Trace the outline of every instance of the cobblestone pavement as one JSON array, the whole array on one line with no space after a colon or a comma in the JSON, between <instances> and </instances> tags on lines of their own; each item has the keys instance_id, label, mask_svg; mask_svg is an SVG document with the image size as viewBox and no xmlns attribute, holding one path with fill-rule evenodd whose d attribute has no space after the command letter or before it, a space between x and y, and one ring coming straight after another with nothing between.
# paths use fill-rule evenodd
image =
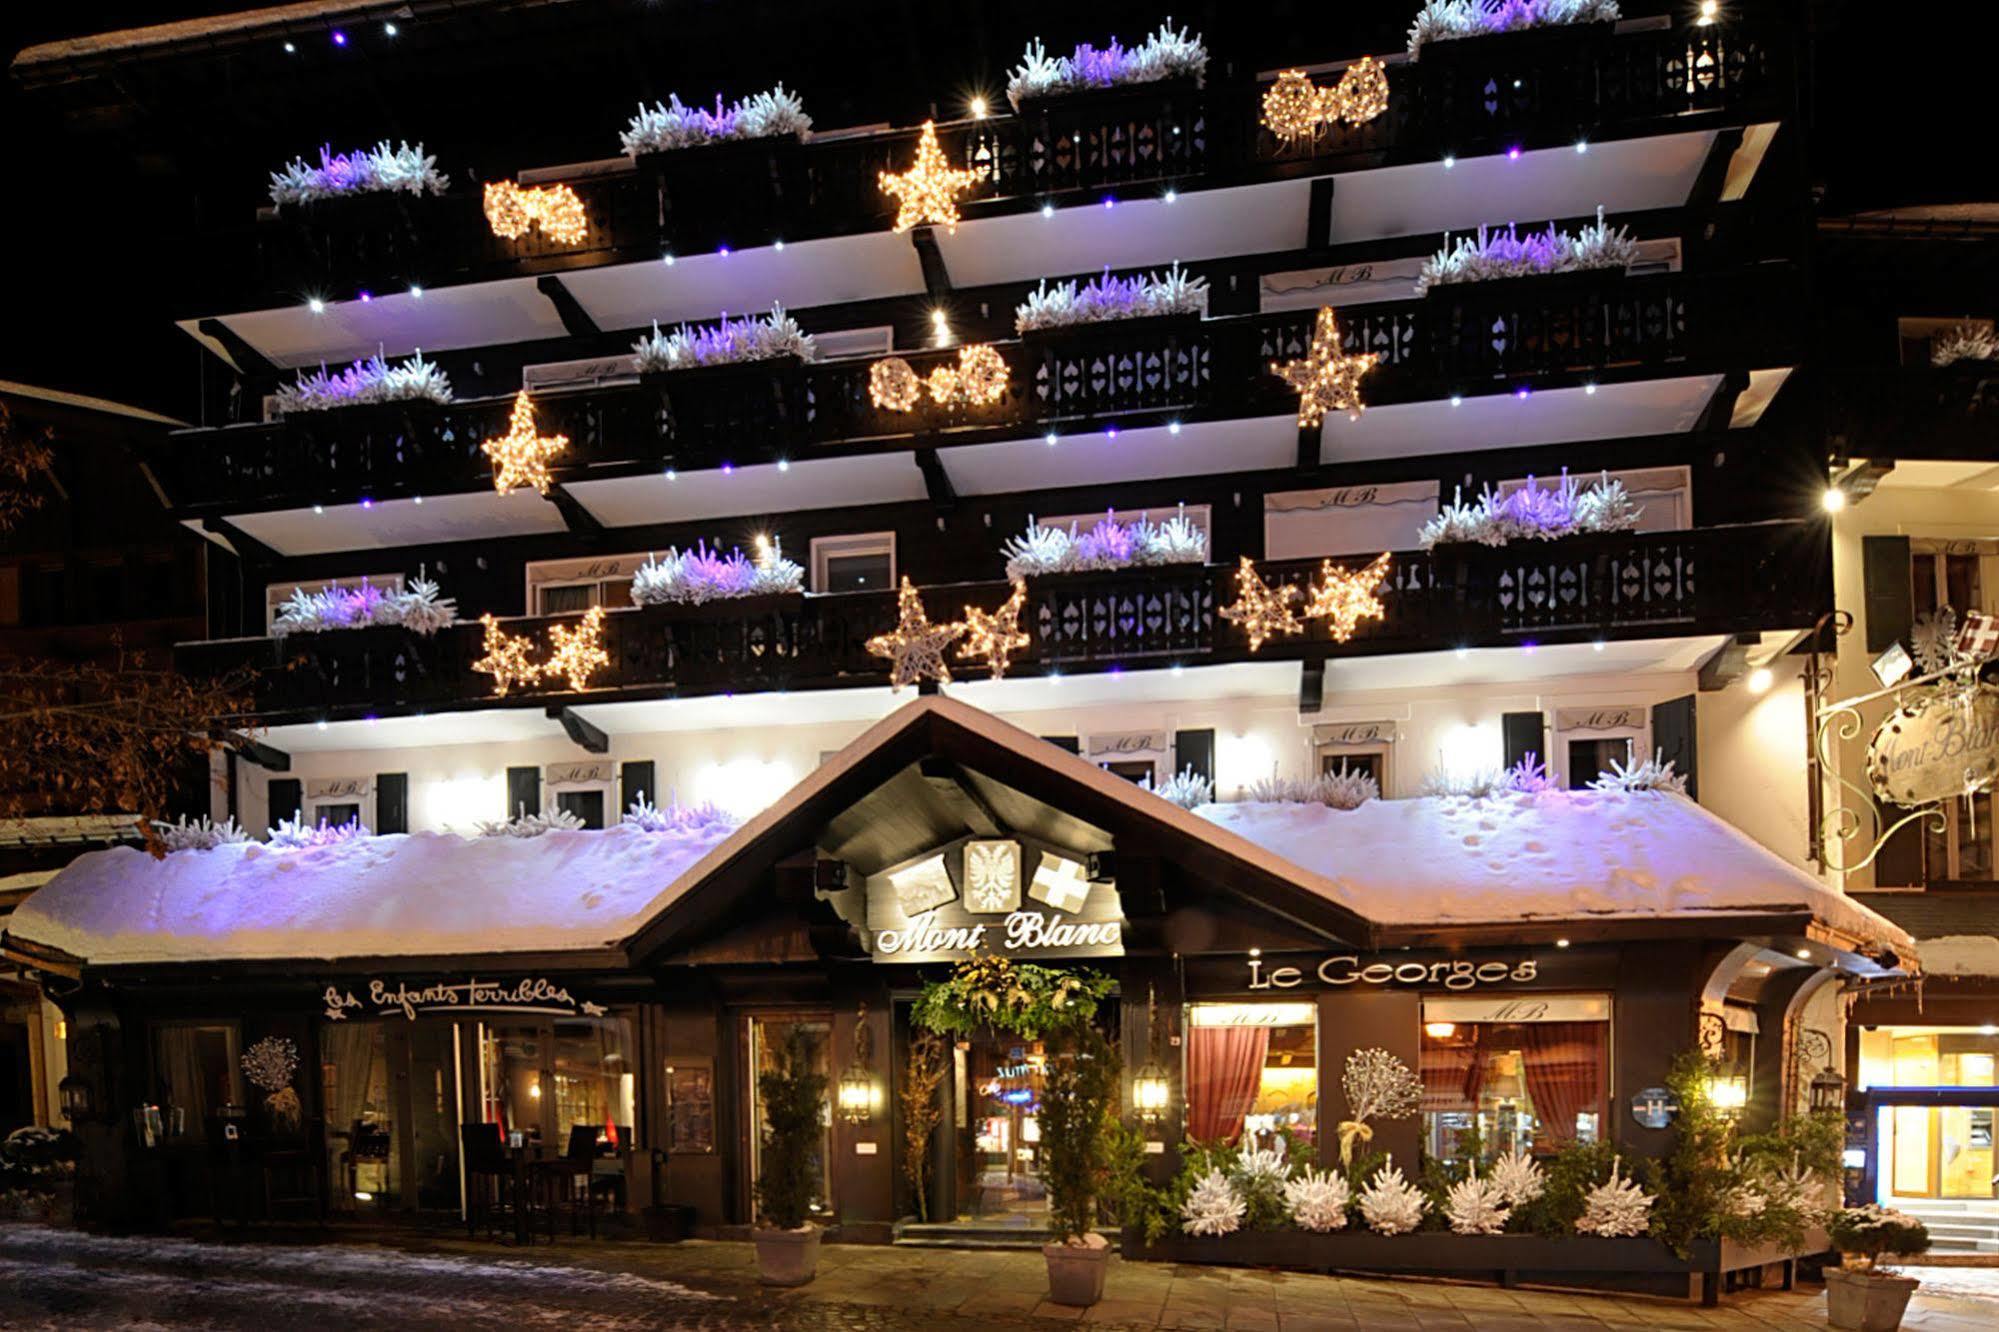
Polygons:
<instances>
[{"instance_id":1,"label":"cobblestone pavement","mask_svg":"<svg viewBox=\"0 0 1999 1332\"><path fill-rule=\"evenodd\" d=\"M1672 1301L1114 1261L1104 1301L1086 1314L1045 1302L1046 1277L1038 1253L824 1246L818 1280L800 1290L771 1291L756 1284L753 1249L743 1243L691 1242L676 1246L574 1241L524 1251L434 1235L334 1237L318 1244L92 1236L31 1226L0 1226L0 1328L439 1329L466 1332L538 1329L685 1329L689 1332L940 1332L1051 1329L1060 1321L1099 1329L1252 1329L1256 1332L1430 1332L1433 1328L1504 1332L1824 1328L1824 1295L1814 1291L1745 1293L1710 1311ZM1960 1272L1952 1282L1950 1295L1918 1295L1904 1324L1915 1332L1988 1332L1999 1324L1999 1300L1979 1297L1989 1284Z\"/></svg>"}]
</instances>

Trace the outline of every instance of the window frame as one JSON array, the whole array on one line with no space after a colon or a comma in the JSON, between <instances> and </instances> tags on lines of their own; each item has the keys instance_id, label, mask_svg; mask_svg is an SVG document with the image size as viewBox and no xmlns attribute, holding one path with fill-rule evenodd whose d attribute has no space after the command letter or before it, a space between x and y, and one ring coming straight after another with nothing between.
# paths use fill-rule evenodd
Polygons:
<instances>
[{"instance_id":1,"label":"window frame","mask_svg":"<svg viewBox=\"0 0 1999 1332\"><path fill-rule=\"evenodd\" d=\"M831 561L855 556L886 555L888 562L888 572L884 587L876 591L892 591L898 584L899 566L897 534L891 530L813 537L809 547L809 578L812 592L826 594Z\"/></svg>"}]
</instances>

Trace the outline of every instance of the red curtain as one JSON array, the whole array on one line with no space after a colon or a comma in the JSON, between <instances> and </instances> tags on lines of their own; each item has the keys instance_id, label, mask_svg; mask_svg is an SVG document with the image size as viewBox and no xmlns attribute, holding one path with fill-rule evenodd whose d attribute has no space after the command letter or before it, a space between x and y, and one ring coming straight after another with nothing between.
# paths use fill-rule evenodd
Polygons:
<instances>
[{"instance_id":1,"label":"red curtain","mask_svg":"<svg viewBox=\"0 0 1999 1332\"><path fill-rule=\"evenodd\" d=\"M1420 1048L1420 1076L1423 1088L1422 1110L1429 1113L1463 1111L1474 1108L1476 1099L1474 1080L1474 1044L1468 1028L1462 1028L1448 1039L1424 1035Z\"/></svg>"},{"instance_id":2,"label":"red curtain","mask_svg":"<svg viewBox=\"0 0 1999 1332\"><path fill-rule=\"evenodd\" d=\"M1269 1030L1261 1027L1193 1027L1189 1032L1187 1067L1189 1134L1199 1141L1233 1141L1238 1137L1257 1093L1268 1050Z\"/></svg>"},{"instance_id":3,"label":"red curtain","mask_svg":"<svg viewBox=\"0 0 1999 1332\"><path fill-rule=\"evenodd\" d=\"M1594 1022L1525 1023L1520 1028L1526 1088L1541 1125L1536 1147L1556 1151L1575 1140L1577 1114L1602 1111L1602 1069L1606 1024Z\"/></svg>"}]
</instances>

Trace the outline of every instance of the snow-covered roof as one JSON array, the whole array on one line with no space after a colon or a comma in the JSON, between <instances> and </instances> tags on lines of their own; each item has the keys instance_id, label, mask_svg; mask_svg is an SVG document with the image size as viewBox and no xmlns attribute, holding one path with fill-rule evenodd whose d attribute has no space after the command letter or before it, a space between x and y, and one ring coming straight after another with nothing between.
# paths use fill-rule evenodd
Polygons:
<instances>
[{"instance_id":1,"label":"snow-covered roof","mask_svg":"<svg viewBox=\"0 0 1999 1332\"><path fill-rule=\"evenodd\" d=\"M1944 977L1999 977L1999 937L1989 935L1953 935L1922 939L1919 945L1925 975Z\"/></svg>"},{"instance_id":2,"label":"snow-covered roof","mask_svg":"<svg viewBox=\"0 0 1999 1332\"><path fill-rule=\"evenodd\" d=\"M1200 849L1362 926L1497 925L1599 919L1692 919L1804 914L1850 940L1915 956L1909 936L1894 923L1810 877L1685 797L1655 792L1566 792L1372 801L1350 812L1303 804L1237 803L1188 811L958 700L928 696L885 717L740 829L651 834L625 828L468 840L441 834L384 836L293 852L252 843L176 853L159 862L130 847L83 855L14 912L9 936L99 965L221 959L317 959L589 950L619 945L768 839L781 843L835 799L858 799L879 782L877 753L893 744L913 754L917 726L937 724L1018 768L1023 759L1064 783L1067 797L1123 822Z\"/></svg>"},{"instance_id":3,"label":"snow-covered roof","mask_svg":"<svg viewBox=\"0 0 1999 1332\"><path fill-rule=\"evenodd\" d=\"M99 965L202 960L303 959L588 950L620 944L685 889L684 873L732 831L725 825L648 834L622 825L602 831L554 830L537 837L464 838L439 832L361 837L306 849L282 850L255 841L173 853L158 861L139 848L121 847L84 854L25 901L8 920L9 934Z\"/></svg>"}]
</instances>

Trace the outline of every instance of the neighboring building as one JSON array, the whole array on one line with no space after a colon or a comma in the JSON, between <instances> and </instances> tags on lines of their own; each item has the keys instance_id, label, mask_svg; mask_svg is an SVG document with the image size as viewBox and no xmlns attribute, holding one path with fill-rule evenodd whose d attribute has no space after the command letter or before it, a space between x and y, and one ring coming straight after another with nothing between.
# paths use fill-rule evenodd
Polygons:
<instances>
[{"instance_id":1,"label":"neighboring building","mask_svg":"<svg viewBox=\"0 0 1999 1332\"><path fill-rule=\"evenodd\" d=\"M180 423L121 404L0 380L0 395L17 430L47 439L55 458L52 473L36 482L41 502L0 538L0 663L22 660L103 664L121 651L143 653L162 666L171 661L175 644L203 631L205 555L176 528L138 463L134 448ZM60 1124L56 1087L64 1074L63 1017L32 981L11 968L0 967L0 1134L25 1123ZM82 851L133 841L140 835L133 815L83 814L30 791L25 814L0 820L0 929L14 906Z\"/></svg>"},{"instance_id":2,"label":"neighboring building","mask_svg":"<svg viewBox=\"0 0 1999 1332\"><path fill-rule=\"evenodd\" d=\"M753 1073L790 1023L827 1034L832 1076L867 1068L853 1033L872 1031L878 1077L895 1087L916 984L986 939L955 917L966 841L1006 843L1048 868L1037 919L1119 929L1059 948L1118 976L1128 1061L1153 1042L1194 1122L1330 1132L1337 1070L1356 1040L1378 1040L1424 1072L1430 1115L1395 1139L1445 1155L1466 1127L1544 1147L1587 1135L1657 1152L1630 1106L1696 1040L1731 1058L1757 1121L1802 1103L1816 1074L1844 1066L1838 982L1903 977L1907 936L1815 880L1808 656L1837 603L1815 318L1796 24L1669 10L1595 30L1446 42L1390 63L1383 114L1283 143L1257 121L1279 72L1304 64L1326 85L1386 34L1211 32L1207 86L1168 82L1004 108L997 78L935 128L945 160L967 171L960 222L899 232L879 175L911 171L920 138L883 51L804 85L814 137L614 158L620 104L669 92L595 64L528 143L476 118L499 87L451 97L478 52L526 41L538 6L478 7L383 34L318 19L124 36L24 53L15 77L88 106L126 96L97 73L107 47L196 116L204 80L238 72L277 108L244 131L272 155L213 191L218 260L183 321L215 372L198 420L148 453L152 476L219 565L209 638L180 648L183 669L259 666L260 748L218 762L214 815L430 835L558 810L602 829L641 796L751 820L634 885L598 865L414 836L350 884L337 873L250 919L225 909L118 934L78 902L79 870L8 941L17 956L83 983L102 1173L128 1164L127 1113L244 1104L236 1056L264 1036L297 1042L316 1187L344 1208L455 1208L464 1184L450 1146L477 1120L556 1140L579 1123L667 1151L665 1175L627 1193L692 1201L707 1228L748 1222L757 1143ZM902 580L939 622L1007 602L1006 543L1035 522L1085 534L1103 517L1192 527L1206 558L1138 567L1112 553L1025 579L1018 648L1001 678L954 659L950 699L905 710L869 640L896 629ZM1565 790L1660 755L1711 817L1606 842L1588 883L1550 847L1420 797L1534 759ZM439 153L451 190L250 210L262 173L326 137L324 98L356 51L373 62L377 120L343 112L344 145L407 132ZM1225 808L1205 823L1103 780L1077 759L1155 787L1189 769L1227 803L1272 780L1365 772L1385 799L1354 816L1410 829L1403 858L1354 866L1315 846ZM982 1045L959 1058L936 1207L947 1221L1035 1209L1010 1092L1033 1092L1022 1052ZM1613 268L1415 288L1438 244L1492 225L1582 232L1601 210L1635 242ZM1041 284L1178 265L1206 283L1205 312L1017 332L1014 313ZM781 303L817 341L818 356L641 374L634 338ZM1339 640L1320 616L1256 645L1236 618L1244 559L1268 585L1303 589L1390 551L1379 613ZM386 625L273 635L288 598L426 578L462 618L429 634ZM301 371L419 351L449 376L455 400L279 411ZM802 587L639 605L634 580L668 550L760 551L798 561ZM885 1239L910 1205L892 1146L836 1128L823 1203L857 1234ZM1363 414L1305 427L1277 364L1306 360L1329 304L1352 354L1374 354ZM375 997L499 976L561 984L561 1013L380 1021ZM1512 542L1419 544L1419 532L1456 498L1542 489ZM493 234L478 181L571 188L582 234ZM508 437L524 391L539 435L566 435L545 489L499 490L485 443ZM1559 477L1621 482L1636 518L1582 535L1549 526ZM1479 1012L1443 976L1532 960L1539 1021ZM501 689L491 667L511 635L534 662L596 623L603 660ZM1204 1030L1269 1033L1236 1051L1249 1098L1219 1092ZM1257 962L1312 960L1312 1003L1272 999ZM551 70L587 55L609 4L546 39ZM128 876L199 901L206 868L174 858ZM1378 995L1315 970L1331 945L1388 974ZM995 393L950 396L982 345L1005 369ZM1031 32L1008 30L949 70L999 69ZM1596 810L1623 798L1547 797L1549 808ZM635 49L664 20L627 15Z\"/></svg>"}]
</instances>

